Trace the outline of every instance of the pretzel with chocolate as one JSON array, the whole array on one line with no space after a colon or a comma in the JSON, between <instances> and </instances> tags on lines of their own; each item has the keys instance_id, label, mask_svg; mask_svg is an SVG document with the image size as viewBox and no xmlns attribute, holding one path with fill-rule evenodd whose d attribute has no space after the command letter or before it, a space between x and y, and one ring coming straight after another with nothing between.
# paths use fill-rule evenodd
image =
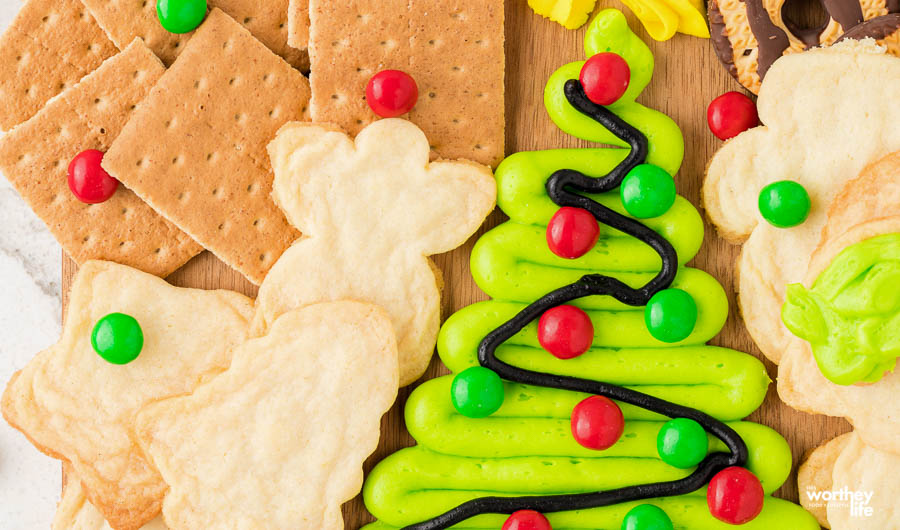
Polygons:
<instances>
[{"instance_id":1,"label":"pretzel with chocolate","mask_svg":"<svg viewBox=\"0 0 900 530\"><path fill-rule=\"evenodd\" d=\"M784 15L783 10L788 0L709 0L708 12L712 39L717 55L733 77L753 93L758 93L761 82L772 63L783 55L801 52L813 47L831 44L844 37L845 32L851 33L846 38L860 39L870 37L880 41L895 34L900 25L891 14L900 12L900 0L820 0L829 17L825 23L818 27L806 28ZM888 48L896 54L900 48L896 43Z\"/></svg>"}]
</instances>

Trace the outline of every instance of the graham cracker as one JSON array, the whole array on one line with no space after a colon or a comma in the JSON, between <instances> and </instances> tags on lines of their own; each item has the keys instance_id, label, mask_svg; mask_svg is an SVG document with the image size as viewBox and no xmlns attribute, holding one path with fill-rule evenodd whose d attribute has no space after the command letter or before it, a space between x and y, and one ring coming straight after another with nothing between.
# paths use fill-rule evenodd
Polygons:
<instances>
[{"instance_id":1,"label":"graham cracker","mask_svg":"<svg viewBox=\"0 0 900 530\"><path fill-rule=\"evenodd\" d=\"M114 195L103 203L91 205L80 202L68 188L67 169L70 162L78 153L88 149L107 150L133 112L164 72L164 67L143 43L137 40L122 52L109 59L79 83L51 101L31 119L13 129L0 140L0 169L29 205L45 223L67 253L79 264L92 259L115 261L160 276L167 276L202 250L192 239L160 216L124 186L120 185Z\"/></svg>"},{"instance_id":2,"label":"graham cracker","mask_svg":"<svg viewBox=\"0 0 900 530\"><path fill-rule=\"evenodd\" d=\"M170 33L161 26L156 10L156 0L82 0L111 39L120 47L140 36L167 66L172 64L181 52L193 33L181 34ZM288 0L208 0L209 8L219 8L249 29L254 36L296 68L307 71L309 66L308 56L304 51L288 46Z\"/></svg>"},{"instance_id":3,"label":"graham cracker","mask_svg":"<svg viewBox=\"0 0 900 530\"><path fill-rule=\"evenodd\" d=\"M214 9L172 66L151 91L145 103L137 110L105 157L103 166L164 216L257 285L286 248L299 236L270 197L273 177L265 147L284 123L305 119L310 90L306 78L256 40L247 30L220 10Z\"/></svg>"},{"instance_id":4,"label":"graham cracker","mask_svg":"<svg viewBox=\"0 0 900 530\"><path fill-rule=\"evenodd\" d=\"M8 130L34 116L50 99L76 83L99 66L106 59L115 54L117 50L84 7L79 0L29 0L24 3L15 19L0 38L0 130Z\"/></svg>"},{"instance_id":5,"label":"graham cracker","mask_svg":"<svg viewBox=\"0 0 900 530\"><path fill-rule=\"evenodd\" d=\"M310 25L309 0L290 0L288 14L288 44L293 47L302 50L308 49Z\"/></svg>"},{"instance_id":6,"label":"graham cracker","mask_svg":"<svg viewBox=\"0 0 900 530\"><path fill-rule=\"evenodd\" d=\"M408 117L422 129L430 140L434 156L447 159L467 159L495 167L502 159L504 152L504 12L502 0L350 0L338 3L331 0L310 0L310 43L312 97L310 108L313 121L334 123L355 134L377 118L365 101L365 87L372 75L384 69L397 69L409 73L419 85L419 100Z\"/></svg>"}]
</instances>

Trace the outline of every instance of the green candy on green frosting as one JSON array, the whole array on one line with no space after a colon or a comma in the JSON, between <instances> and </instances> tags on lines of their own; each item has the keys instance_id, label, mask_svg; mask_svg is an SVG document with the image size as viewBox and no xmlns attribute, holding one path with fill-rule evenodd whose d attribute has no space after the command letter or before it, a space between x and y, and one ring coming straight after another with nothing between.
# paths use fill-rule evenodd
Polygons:
<instances>
[{"instance_id":1,"label":"green candy on green frosting","mask_svg":"<svg viewBox=\"0 0 900 530\"><path fill-rule=\"evenodd\" d=\"M810 290L799 284L788 285L782 319L791 332L810 343L814 357L823 375L831 381L841 385L878 382L886 372L894 370L900 351L900 234L886 234L857 243L843 250L816 280Z\"/></svg>"},{"instance_id":2,"label":"green candy on green frosting","mask_svg":"<svg viewBox=\"0 0 900 530\"><path fill-rule=\"evenodd\" d=\"M570 413L586 394L504 381L503 406L485 419L461 416L449 399L453 375L424 382L411 395L405 407L406 426L419 445L399 451L378 464L367 479L363 492L366 506L380 521L365 527L370 530L387 530L425 521L476 497L580 493L682 478L694 471L667 465L658 455L657 436L668 418L641 408L619 402L626 420L624 436L607 451L595 451L579 445L571 434ZM770 382L763 364L754 357L729 349L705 345L722 329L729 311L725 291L710 274L683 266L697 254L703 240L703 222L695 207L679 196L672 207L662 216L641 221L671 242L678 255L679 270L672 286L690 293L699 309L695 330L680 343L667 344L652 338L644 322L644 308L625 305L609 296L589 296L572 302L590 315L596 332L591 349L577 358L562 361L540 347L534 322L496 349L499 360L533 371L609 382L699 410L726 422L742 436L749 448L749 468L759 477L768 495L786 480L791 468L791 451L781 435L764 426L740 421L760 406ZM535 300L590 273L609 274L634 287L644 285L660 271L661 257L641 241L601 224L598 244L583 257L569 261L550 252L546 239L546 226L559 208L546 194L546 179L558 169L574 169L592 177L604 177L629 154L626 148L589 148L516 153L507 158L497 169L498 205L511 219L485 234L474 246L470 265L474 280L493 300L474 304L449 317L439 334L438 349L442 361L456 374L477 365L477 347L484 337ZM624 96L608 108L649 137L649 162L674 175L679 171L684 149L682 134L671 118L633 102L652 77L653 57L645 44L629 30L622 12L605 9L592 22L585 43L587 52L616 51L630 64L631 82ZM712 518L702 489L691 494L590 509L545 514L555 530L619 529L627 512L639 504L651 503L665 510L677 528L726 530L734 527ZM569 105L562 91L565 80L577 79L582 62L561 67L548 82L544 98L549 114L560 128L582 139L624 147L620 139ZM762 514L741 528L752 530L774 528L819 529L813 517L795 504L767 496ZM453 528L499 529L508 516L487 514L468 519ZM626 216L617 191L589 197ZM709 451L727 451L721 441L709 436Z\"/></svg>"}]
</instances>

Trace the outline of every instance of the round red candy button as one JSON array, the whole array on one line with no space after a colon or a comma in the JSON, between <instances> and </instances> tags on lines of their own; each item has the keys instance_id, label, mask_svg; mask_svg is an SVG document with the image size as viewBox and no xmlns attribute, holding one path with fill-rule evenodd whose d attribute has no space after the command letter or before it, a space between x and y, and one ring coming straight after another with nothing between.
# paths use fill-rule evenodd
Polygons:
<instances>
[{"instance_id":1,"label":"round red candy button","mask_svg":"<svg viewBox=\"0 0 900 530\"><path fill-rule=\"evenodd\" d=\"M550 250L558 256L569 259L575 259L581 257L593 248L599 237L599 224L592 214L584 209L572 207L562 207L553 216L547 228L546 237Z\"/></svg>"},{"instance_id":2,"label":"round red candy button","mask_svg":"<svg viewBox=\"0 0 900 530\"><path fill-rule=\"evenodd\" d=\"M724 94L714 99L708 107L707 116L709 128L719 139L724 140L732 138L745 131L758 125L759 120L755 103L743 93L732 91Z\"/></svg>"},{"instance_id":3,"label":"round red candy button","mask_svg":"<svg viewBox=\"0 0 900 530\"><path fill-rule=\"evenodd\" d=\"M366 88L366 99L371 109L379 116L385 118L390 118L399 116L409 112L416 104L418 97L418 88L414 79L406 73L396 70L384 70L379 72L370 79Z\"/></svg>"},{"instance_id":4,"label":"round red candy button","mask_svg":"<svg viewBox=\"0 0 900 530\"><path fill-rule=\"evenodd\" d=\"M582 401L574 408L571 418L571 427L573 435L579 444L590 449L601 450L607 449L616 443L622 435L624 430L624 419L622 411L617 404L608 398L601 396L592 396Z\"/></svg>"},{"instance_id":5,"label":"round red candy button","mask_svg":"<svg viewBox=\"0 0 900 530\"><path fill-rule=\"evenodd\" d=\"M77 155L68 166L68 186L77 199L84 203L93 204L105 202L114 194L119 184L117 180L112 177L100 166L104 155L100 150L86 150Z\"/></svg>"},{"instance_id":6,"label":"round red candy button","mask_svg":"<svg viewBox=\"0 0 900 530\"><path fill-rule=\"evenodd\" d=\"M502 530L552 530L552 527L546 517L537 511L529 510L520 510L511 514L502 526Z\"/></svg>"},{"instance_id":7,"label":"round red candy button","mask_svg":"<svg viewBox=\"0 0 900 530\"><path fill-rule=\"evenodd\" d=\"M538 339L543 348L556 357L562 359L570 359L581 355L589 349L593 341L594 329L589 316L583 310L567 304L549 309L541 317L538 324Z\"/></svg>"},{"instance_id":8,"label":"round red candy button","mask_svg":"<svg viewBox=\"0 0 900 530\"><path fill-rule=\"evenodd\" d=\"M580 80L588 99L599 105L610 105L620 99L627 89L630 81L630 69L626 61L620 56L611 52L597 53L586 61L580 72Z\"/></svg>"},{"instance_id":9,"label":"round red candy button","mask_svg":"<svg viewBox=\"0 0 900 530\"><path fill-rule=\"evenodd\" d=\"M759 515L763 507L764 492L759 480L753 473L742 467L730 467L721 471L712 478L708 487L707 498L708 506L712 515L716 518L728 524L739 525L747 523Z\"/></svg>"}]
</instances>

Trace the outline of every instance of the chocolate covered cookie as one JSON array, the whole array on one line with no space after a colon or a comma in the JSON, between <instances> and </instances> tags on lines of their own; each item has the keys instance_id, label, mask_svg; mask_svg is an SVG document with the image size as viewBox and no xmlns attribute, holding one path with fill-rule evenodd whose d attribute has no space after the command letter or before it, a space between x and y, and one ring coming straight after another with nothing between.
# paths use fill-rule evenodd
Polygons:
<instances>
[{"instance_id":1,"label":"chocolate covered cookie","mask_svg":"<svg viewBox=\"0 0 900 530\"><path fill-rule=\"evenodd\" d=\"M813 47L832 44L866 21L873 21L900 11L900 0L820 0L829 18L819 27L805 27L784 14L784 8L789 0L710 0L708 8L711 36L718 57L736 80L753 93L758 93L761 82L772 63L783 55L805 51ZM860 31L854 38L873 36L888 24L881 22ZM895 19L891 33L896 33L897 25Z\"/></svg>"}]
</instances>

